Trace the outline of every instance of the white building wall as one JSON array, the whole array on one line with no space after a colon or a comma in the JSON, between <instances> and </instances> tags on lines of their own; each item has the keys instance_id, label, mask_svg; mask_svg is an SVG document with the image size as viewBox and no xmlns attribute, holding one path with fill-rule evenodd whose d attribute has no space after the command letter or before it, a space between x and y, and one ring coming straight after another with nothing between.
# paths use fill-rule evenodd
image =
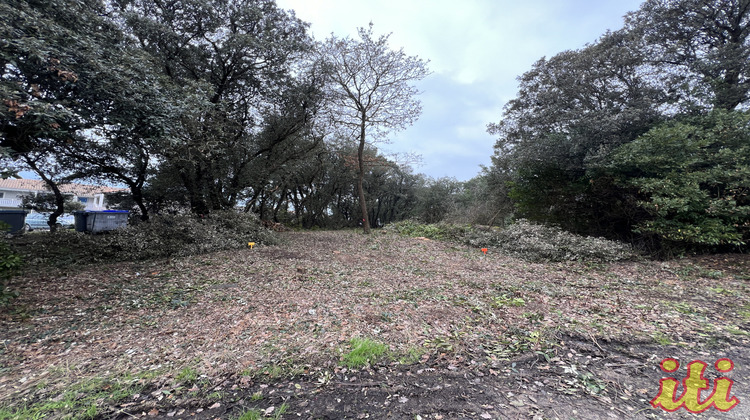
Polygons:
<instances>
[{"instance_id":1,"label":"white building wall","mask_svg":"<svg viewBox=\"0 0 750 420\"><path fill-rule=\"evenodd\" d=\"M16 209L21 207L22 202L21 197L25 195L31 194L31 192L15 191L0 190L3 194L3 198L0 198L0 208L5 209ZM85 210L91 210L95 211L100 210L105 210L106 208L105 202L103 194L98 194L95 196L86 197Z\"/></svg>"}]
</instances>

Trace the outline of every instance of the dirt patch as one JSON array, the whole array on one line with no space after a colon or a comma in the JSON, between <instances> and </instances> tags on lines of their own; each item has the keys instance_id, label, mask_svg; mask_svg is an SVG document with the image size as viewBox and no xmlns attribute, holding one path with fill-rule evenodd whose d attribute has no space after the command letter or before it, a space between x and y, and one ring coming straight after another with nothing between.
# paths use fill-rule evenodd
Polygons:
<instances>
[{"instance_id":1,"label":"dirt patch","mask_svg":"<svg viewBox=\"0 0 750 420\"><path fill-rule=\"evenodd\" d=\"M0 312L3 345L0 351L0 400L15 411L61 403L45 416L65 416L86 409L100 417L235 418L250 409L263 409L273 418L284 404L287 411L281 418L667 418L647 403L658 393L661 359L678 356L682 364L675 377L684 378L687 361L702 360L710 365L705 376L712 381L718 376L712 364L720 358L732 358L736 367L727 375L736 382L732 390L742 403L726 415L713 409L705 414L719 418L748 418L750 301L746 255L719 256L660 262L650 261L598 264L576 262L539 264L443 242L403 238L390 234L363 235L350 232L285 233L282 245L169 260L51 269L30 267L11 284L21 294L14 307ZM352 372L341 367L340 360L353 337L370 337L387 344L391 354L369 369ZM667 417L691 416L683 409Z\"/></svg>"},{"instance_id":2,"label":"dirt patch","mask_svg":"<svg viewBox=\"0 0 750 420\"><path fill-rule=\"evenodd\" d=\"M285 414L280 418L333 419L392 418L397 419L492 419L515 418L550 419L695 418L685 411L670 414L653 408L647 403L657 394L662 373L658 368L660 354L666 354L683 362L683 369L673 374L681 379L685 372L684 365L697 355L705 359L718 356L732 358L737 368L727 375L734 383L735 393L742 401L750 384L750 353L747 346L726 344L696 353L680 347L664 347L646 343L597 343L567 336L558 347L560 355L549 360L531 355L526 355L504 363L478 365L475 360L463 358L432 358L415 365L381 364L362 370L349 370L340 367L314 375L302 374L292 379L258 383L245 377L229 378L213 388L227 390L227 396L220 402L197 399L188 404L169 405L168 400L160 402L147 398L138 404L131 403L127 414L114 410L111 414L117 418L139 417L212 419L217 418L236 418L249 410L272 413L285 406ZM750 411L744 403L728 413L708 412L706 418L747 419ZM714 383L716 372L707 371L705 377Z\"/></svg>"}]
</instances>

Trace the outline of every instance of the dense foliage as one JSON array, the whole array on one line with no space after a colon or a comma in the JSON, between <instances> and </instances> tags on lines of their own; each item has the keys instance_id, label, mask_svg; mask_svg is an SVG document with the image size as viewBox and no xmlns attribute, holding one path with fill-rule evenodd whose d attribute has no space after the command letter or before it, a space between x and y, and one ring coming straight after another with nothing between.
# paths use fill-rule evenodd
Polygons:
<instances>
[{"instance_id":1,"label":"dense foliage","mask_svg":"<svg viewBox=\"0 0 750 420\"><path fill-rule=\"evenodd\" d=\"M307 34L307 25L269 0L166 0L57 0L53 1L15 0L3 3L0 24L0 87L3 99L0 108L0 144L5 176L20 170L32 170L46 182L61 214L65 200L57 185L79 178L128 186L130 196L113 199L147 219L150 214L187 207L198 216L235 208L258 212L262 217L306 226L357 225L362 218L351 205L369 209L364 218L376 225L402 218L413 203L415 179L408 168L379 155L370 143L388 130L405 127L418 116L419 105L409 81L427 75L422 60L389 48L387 35L378 37L370 30L360 30L361 40L331 38L327 43L317 43ZM366 139L343 118L341 76L341 59L364 59L354 71L361 88L369 86L368 104L359 120L368 127Z\"/></svg>"},{"instance_id":2,"label":"dense foliage","mask_svg":"<svg viewBox=\"0 0 750 420\"><path fill-rule=\"evenodd\" d=\"M729 112L717 110L708 115L675 120L655 127L638 139L619 148L613 153L611 167L617 177L617 183L634 189L639 198L638 205L649 214L635 226L636 232L655 236L672 244L707 245L744 245L750 240L750 112Z\"/></svg>"},{"instance_id":3,"label":"dense foliage","mask_svg":"<svg viewBox=\"0 0 750 420\"><path fill-rule=\"evenodd\" d=\"M746 246L749 217L747 210L747 108L750 102L750 2L744 0L649 0L627 17L623 29L603 35L597 42L575 51L566 51L549 58L543 58L521 77L518 95L506 105L501 122L489 125L489 131L498 136L490 174L496 194L512 201L514 216L556 225L575 232L631 240L652 248L709 248L718 245Z\"/></svg>"},{"instance_id":4,"label":"dense foliage","mask_svg":"<svg viewBox=\"0 0 750 420\"><path fill-rule=\"evenodd\" d=\"M7 305L11 300L17 297L17 292L10 290L8 287L9 280L18 272L22 264L22 260L20 256L14 252L4 238L0 238L0 307ZM5 231L10 227L6 224L0 221L0 231Z\"/></svg>"},{"instance_id":5,"label":"dense foliage","mask_svg":"<svg viewBox=\"0 0 750 420\"><path fill-rule=\"evenodd\" d=\"M25 209L31 209L40 212L54 212L57 208L57 200L54 194L48 193L39 193L35 195L28 195L22 196L22 207ZM81 211L85 209L85 205L79 201L73 199L72 195L64 195L64 213L72 213L76 211Z\"/></svg>"},{"instance_id":6,"label":"dense foliage","mask_svg":"<svg viewBox=\"0 0 750 420\"><path fill-rule=\"evenodd\" d=\"M57 208L52 217L62 214L65 199L57 186L68 178L86 176L126 184L133 188L134 197L138 198L138 187L142 187L151 157L149 153L170 129L175 107L171 96L152 69L150 58L143 50L129 42L116 22L108 17L105 5L98 0L12 1L0 3L0 95L0 145L10 150L10 157L3 162L37 173L56 197Z\"/></svg>"},{"instance_id":7,"label":"dense foliage","mask_svg":"<svg viewBox=\"0 0 750 420\"><path fill-rule=\"evenodd\" d=\"M52 195L52 220L64 211L65 200L57 185L80 178L128 186L129 194L109 199L149 220L150 215L185 212L209 218L212 213L240 209L258 214L261 219L303 227L379 226L408 219L503 226L523 218L583 235L626 240L655 249L744 249L748 244L747 110L750 105L750 6L749 0L649 0L625 18L624 28L606 33L589 46L539 59L519 80L518 95L506 104L501 120L488 126L497 139L492 165L467 183L448 178L432 179L413 173L409 165L381 153L373 144L387 139L387 134L412 124L421 110L413 82L429 75L425 61L388 46L389 35L375 36L372 26L360 29L356 39L332 36L318 43L309 35L307 25L269 0L9 0L0 4L0 168L3 177L29 169L45 181Z\"/></svg>"}]
</instances>

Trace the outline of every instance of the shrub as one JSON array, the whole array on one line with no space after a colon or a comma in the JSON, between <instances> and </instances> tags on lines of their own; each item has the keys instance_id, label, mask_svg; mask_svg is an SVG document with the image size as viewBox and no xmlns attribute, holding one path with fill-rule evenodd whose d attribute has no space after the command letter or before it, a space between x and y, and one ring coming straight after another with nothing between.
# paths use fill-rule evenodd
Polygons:
<instances>
[{"instance_id":1,"label":"shrub","mask_svg":"<svg viewBox=\"0 0 750 420\"><path fill-rule=\"evenodd\" d=\"M275 233L265 228L255 214L228 211L220 211L203 218L192 215L155 215L147 222L136 223L125 228L97 235L66 231L53 235L30 235L19 240L31 242L24 245L25 251L36 262L47 262L57 265L115 260L119 261L138 260L194 255L224 250L246 248L248 242L270 245L278 242Z\"/></svg>"},{"instance_id":2,"label":"shrub","mask_svg":"<svg viewBox=\"0 0 750 420\"><path fill-rule=\"evenodd\" d=\"M466 243L473 246L498 248L504 252L531 261L564 261L573 260L610 262L631 259L635 256L631 247L623 243L599 238L583 236L564 231L559 228L535 224L521 219L501 230L472 231L466 238Z\"/></svg>"},{"instance_id":3,"label":"shrub","mask_svg":"<svg viewBox=\"0 0 750 420\"><path fill-rule=\"evenodd\" d=\"M738 250L750 244L750 198L747 187L750 183L750 112L717 110L705 115L668 122L652 129L634 141L621 146L613 153L609 168L622 186L637 189L638 205L648 215L633 228L634 232L659 238L666 249L731 249Z\"/></svg>"},{"instance_id":4,"label":"shrub","mask_svg":"<svg viewBox=\"0 0 750 420\"><path fill-rule=\"evenodd\" d=\"M271 244L277 242L274 233L263 227L259 219L254 214L229 211L219 211L202 218L192 215L173 215L154 216L147 222L139 223L124 229L113 232L105 237L110 249L123 259L143 259L185 256L246 247L248 242L255 242L261 244Z\"/></svg>"},{"instance_id":5,"label":"shrub","mask_svg":"<svg viewBox=\"0 0 750 420\"><path fill-rule=\"evenodd\" d=\"M410 220L393 224L387 228L405 236L417 237L421 236L433 239L454 241L481 248L491 247L512 255L531 261L559 261L578 260L607 262L632 259L635 255L631 247L625 244L600 238L589 237L573 234L554 227L535 224L521 219L503 229L484 227L470 227L445 224L424 225Z\"/></svg>"},{"instance_id":6,"label":"shrub","mask_svg":"<svg viewBox=\"0 0 750 420\"><path fill-rule=\"evenodd\" d=\"M448 240L461 242L470 229L469 227L445 223L429 224L425 224L411 220L407 220L387 225L386 230L393 231L403 236L416 237L424 237L437 240Z\"/></svg>"}]
</instances>

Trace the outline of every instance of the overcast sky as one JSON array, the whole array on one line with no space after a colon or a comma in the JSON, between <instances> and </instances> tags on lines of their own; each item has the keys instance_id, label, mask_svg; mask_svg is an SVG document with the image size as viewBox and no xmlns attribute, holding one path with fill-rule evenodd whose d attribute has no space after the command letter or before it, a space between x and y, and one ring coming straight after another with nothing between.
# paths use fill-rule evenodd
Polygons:
<instances>
[{"instance_id":1,"label":"overcast sky","mask_svg":"<svg viewBox=\"0 0 750 420\"><path fill-rule=\"evenodd\" d=\"M422 156L422 163L414 170L436 178L447 176L466 181L478 174L482 165L489 165L495 139L486 132L486 124L500 120L502 106L517 94L517 77L530 69L532 64L543 56L549 57L566 50L577 49L595 41L606 31L622 28L624 14L638 9L643 0L311 0L277 0L278 7L294 10L298 18L311 24L310 30L315 38L321 40L333 33L338 37L356 37L356 29L372 22L375 35L391 33L390 44L393 49L404 48L406 55L415 55L430 61L429 68L433 73L419 84L423 109L420 119L409 129L393 134L391 144L378 146L385 152L414 152Z\"/></svg>"}]
</instances>

